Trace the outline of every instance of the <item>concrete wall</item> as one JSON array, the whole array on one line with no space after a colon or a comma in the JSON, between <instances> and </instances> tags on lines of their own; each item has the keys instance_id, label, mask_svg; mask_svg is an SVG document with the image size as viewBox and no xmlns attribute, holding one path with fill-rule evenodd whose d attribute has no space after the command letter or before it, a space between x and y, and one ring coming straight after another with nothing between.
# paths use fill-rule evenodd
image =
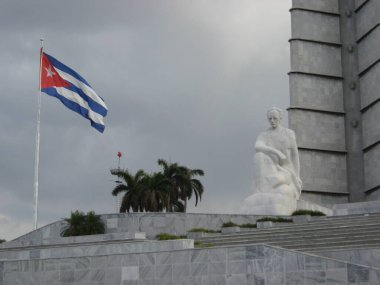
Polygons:
<instances>
[{"instance_id":1,"label":"concrete wall","mask_svg":"<svg viewBox=\"0 0 380 285\"><path fill-rule=\"evenodd\" d=\"M339 17L333 16L326 14L316 13L304 10L294 10L292 13L292 19L291 23L292 27L292 38L299 39L304 39L318 41L324 41L340 44L340 40Z\"/></svg>"},{"instance_id":2,"label":"concrete wall","mask_svg":"<svg viewBox=\"0 0 380 285\"><path fill-rule=\"evenodd\" d=\"M295 131L300 154L301 176L304 185L301 199L327 206L348 201L346 155L346 148L343 78L342 61L339 1L321 1L293 0L291 12L292 28L292 33L290 41L291 51L291 70L289 74L290 90L289 127Z\"/></svg>"},{"instance_id":3,"label":"concrete wall","mask_svg":"<svg viewBox=\"0 0 380 285\"><path fill-rule=\"evenodd\" d=\"M291 111L292 115L289 119L290 124L292 125L297 135L297 144L299 148L304 148L321 150L340 151L346 151L344 118L343 116L330 113L325 114L320 112L295 109ZM316 134L323 134L322 137L317 140L315 139Z\"/></svg>"},{"instance_id":4,"label":"concrete wall","mask_svg":"<svg viewBox=\"0 0 380 285\"><path fill-rule=\"evenodd\" d=\"M159 285L177 284L198 285L204 284L215 285L239 285L258 284L267 285L290 284L294 285L315 284L334 284L338 285L349 284L380 284L380 272L374 269L293 251L262 245L252 245L241 247L227 247L157 252L68 258L9 261L0 262L0 284L5 285L21 284L26 285L45 285L49 284L62 285L92 284L101 285L148 285L152 284Z\"/></svg>"},{"instance_id":5,"label":"concrete wall","mask_svg":"<svg viewBox=\"0 0 380 285\"><path fill-rule=\"evenodd\" d=\"M304 199L327 200L323 198L315 199L316 192L322 197L328 195L330 202L335 197L338 204L345 198L352 202L380 199L380 175L380 123L380 60L380 0L346 0L322 1L294 0L291 11L292 25L292 33L290 41L291 51L290 92L289 125L296 133L301 159L301 177L304 182ZM335 196L338 191L343 196Z\"/></svg>"},{"instance_id":6,"label":"concrete wall","mask_svg":"<svg viewBox=\"0 0 380 285\"><path fill-rule=\"evenodd\" d=\"M312 150L308 150L300 149L300 164L302 165L301 172L301 176L304 186L303 188L309 191L329 193L347 193L346 174L346 158L344 154L337 154L325 152L319 152ZM329 205L332 205L338 202L343 202L340 200L333 199ZM345 197L343 201L348 201ZM305 196L307 192L301 195Z\"/></svg>"},{"instance_id":7,"label":"concrete wall","mask_svg":"<svg viewBox=\"0 0 380 285\"><path fill-rule=\"evenodd\" d=\"M326 110L332 112L342 113L344 111L343 104L343 89L341 80L308 75L294 73L289 75L291 93L290 94L290 105L293 107L298 107L309 108L315 110ZM380 95L379 93L368 91L369 95L367 96L372 98ZM373 90L377 87L378 86L374 86ZM380 85L380 80L378 82Z\"/></svg>"},{"instance_id":8,"label":"concrete wall","mask_svg":"<svg viewBox=\"0 0 380 285\"><path fill-rule=\"evenodd\" d=\"M78 244L67 243L58 245L45 245L37 247L25 247L0 249L0 260L19 260L40 259L63 258L79 258L85 256L99 256L120 254L139 253L148 252L169 251L194 248L194 241L190 239L179 239L181 240L161 241L131 241L111 240L107 242L85 242Z\"/></svg>"},{"instance_id":9,"label":"concrete wall","mask_svg":"<svg viewBox=\"0 0 380 285\"><path fill-rule=\"evenodd\" d=\"M299 40L294 39L290 41L291 49L291 64L292 72L301 72L315 74L320 74L328 76L341 76L342 72L341 65L340 48L332 46Z\"/></svg>"},{"instance_id":10,"label":"concrete wall","mask_svg":"<svg viewBox=\"0 0 380 285\"><path fill-rule=\"evenodd\" d=\"M360 77L360 83L361 103L361 107L362 109L366 108L380 98L380 92L377 91L380 90L380 64L376 65L371 69Z\"/></svg>"},{"instance_id":11,"label":"concrete wall","mask_svg":"<svg viewBox=\"0 0 380 285\"><path fill-rule=\"evenodd\" d=\"M380 193L377 193L380 187L380 181L379 177L380 165L379 161L380 157L380 136L379 117L380 106L379 102L380 66L378 62L380 58L379 44L380 40L380 27L378 26L380 22L380 2L372 0L363 2L362 6L357 10L357 34L358 48L359 70L362 116L363 131L364 165L365 189L367 196L367 200L371 200L380 199Z\"/></svg>"},{"instance_id":12,"label":"concrete wall","mask_svg":"<svg viewBox=\"0 0 380 285\"><path fill-rule=\"evenodd\" d=\"M378 46L380 38L380 27L376 27L359 42L358 48L359 64L359 72L362 72L372 64L376 62L379 58L380 57L380 53L379 49L375 48L374 47ZM373 0L366 5L368 5L375 2Z\"/></svg>"},{"instance_id":13,"label":"concrete wall","mask_svg":"<svg viewBox=\"0 0 380 285\"><path fill-rule=\"evenodd\" d=\"M380 5L379 1L374 0L376 1L362 1L364 4L364 2L368 2L360 8L361 9L357 11L357 37L358 39L362 38L365 34L379 23L380 19Z\"/></svg>"},{"instance_id":14,"label":"concrete wall","mask_svg":"<svg viewBox=\"0 0 380 285\"><path fill-rule=\"evenodd\" d=\"M307 0L293 0L293 8L299 8L325 12L332 13L339 13L339 9L338 0L315 0L311 1Z\"/></svg>"}]
</instances>

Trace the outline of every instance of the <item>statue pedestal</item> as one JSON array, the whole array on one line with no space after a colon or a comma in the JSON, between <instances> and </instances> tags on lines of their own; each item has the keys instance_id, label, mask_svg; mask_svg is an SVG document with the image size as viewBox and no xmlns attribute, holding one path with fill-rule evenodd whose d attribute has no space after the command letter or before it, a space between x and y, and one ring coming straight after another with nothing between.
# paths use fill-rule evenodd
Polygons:
<instances>
[{"instance_id":1,"label":"statue pedestal","mask_svg":"<svg viewBox=\"0 0 380 285\"><path fill-rule=\"evenodd\" d=\"M292 214L296 210L297 206L297 200L288 194L278 193L262 193L258 192L260 193L255 193L245 199L243 204L242 213L246 214L261 215L284 215L288 216Z\"/></svg>"}]
</instances>

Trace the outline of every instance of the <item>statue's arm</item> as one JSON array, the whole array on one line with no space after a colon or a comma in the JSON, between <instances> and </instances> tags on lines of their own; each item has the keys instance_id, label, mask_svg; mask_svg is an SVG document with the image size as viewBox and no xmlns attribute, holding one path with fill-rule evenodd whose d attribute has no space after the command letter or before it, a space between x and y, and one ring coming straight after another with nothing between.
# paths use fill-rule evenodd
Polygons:
<instances>
[{"instance_id":1,"label":"statue's arm","mask_svg":"<svg viewBox=\"0 0 380 285\"><path fill-rule=\"evenodd\" d=\"M291 147L290 151L291 155L291 161L293 165L296 174L299 178L300 172L300 165L298 149L296 141L295 134L292 130L291 132Z\"/></svg>"},{"instance_id":2,"label":"statue's arm","mask_svg":"<svg viewBox=\"0 0 380 285\"><path fill-rule=\"evenodd\" d=\"M303 184L300 178L300 165L298 149L294 132L292 130L291 134L291 138L292 142L291 143L290 154L291 158L290 158L293 165L294 173L296 177L295 176L298 185L297 189L299 189L299 191L297 194L297 201L299 198L301 193L302 187L303 189Z\"/></svg>"},{"instance_id":3,"label":"statue's arm","mask_svg":"<svg viewBox=\"0 0 380 285\"><path fill-rule=\"evenodd\" d=\"M286 159L286 156L280 151L263 143L259 138L256 142L255 147L255 151L257 152L261 152L270 156L270 155L274 155L278 157L281 161Z\"/></svg>"},{"instance_id":4,"label":"statue's arm","mask_svg":"<svg viewBox=\"0 0 380 285\"><path fill-rule=\"evenodd\" d=\"M300 172L300 167L299 156L297 147L295 147L291 149L291 158L294 168L296 174L299 178Z\"/></svg>"}]
</instances>

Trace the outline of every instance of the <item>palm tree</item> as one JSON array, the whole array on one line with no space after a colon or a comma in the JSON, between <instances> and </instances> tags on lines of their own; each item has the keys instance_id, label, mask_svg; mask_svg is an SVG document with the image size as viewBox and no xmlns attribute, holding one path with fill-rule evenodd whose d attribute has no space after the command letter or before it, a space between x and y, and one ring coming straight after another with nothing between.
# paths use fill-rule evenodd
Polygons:
<instances>
[{"instance_id":1,"label":"palm tree","mask_svg":"<svg viewBox=\"0 0 380 285\"><path fill-rule=\"evenodd\" d=\"M85 231L87 235L100 234L104 234L105 232L105 225L100 216L101 215L96 215L94 211L89 211L91 212L88 212L86 217L85 218Z\"/></svg>"},{"instance_id":2,"label":"palm tree","mask_svg":"<svg viewBox=\"0 0 380 285\"><path fill-rule=\"evenodd\" d=\"M161 212L165 209L169 209L171 206L171 198L170 200L172 188L169 180L161 173L157 172L149 175L146 175L143 180L142 187L142 191L144 194L144 200L145 210L151 212Z\"/></svg>"},{"instance_id":3,"label":"palm tree","mask_svg":"<svg viewBox=\"0 0 380 285\"><path fill-rule=\"evenodd\" d=\"M66 224L61 232L61 236L65 237L72 236L77 236L84 235L84 229L85 219L85 215L83 212L76 210L75 212L71 212L70 218L66 218L63 220L67 223Z\"/></svg>"},{"instance_id":4,"label":"palm tree","mask_svg":"<svg viewBox=\"0 0 380 285\"><path fill-rule=\"evenodd\" d=\"M186 212L187 204L187 200L191 199L195 194L195 207L201 199L204 190L201 182L194 177L204 175L203 171L199 169L192 169L174 163L170 163L160 158L157 163L162 167L162 172L157 172L149 175L142 170L137 171L134 175L127 170L112 170L111 173L118 176L123 182L115 186L111 194L116 196L124 191L120 209L120 212L128 212L131 210L134 212L144 212L142 211L152 212L165 211L170 212Z\"/></svg>"},{"instance_id":5,"label":"palm tree","mask_svg":"<svg viewBox=\"0 0 380 285\"><path fill-rule=\"evenodd\" d=\"M193 193L195 197L195 205L196 207L198 203L198 199L200 202L204 189L203 185L200 180L199 180L193 177L198 176L204 176L204 171L200 169L191 169L187 168L186 167L187 171L188 182L182 190L180 194L180 198L184 201L184 212L186 212L187 204L187 200L191 200Z\"/></svg>"},{"instance_id":6,"label":"palm tree","mask_svg":"<svg viewBox=\"0 0 380 285\"><path fill-rule=\"evenodd\" d=\"M113 190L111 195L116 196L121 193L125 192L124 196L123 196L120 208L120 213L129 212L131 208L133 212L144 211L145 206L144 204L144 200L142 189L143 181L147 174L143 170L139 170L133 175L127 170L117 170L111 174L116 175L124 181L124 183L118 184Z\"/></svg>"},{"instance_id":7,"label":"palm tree","mask_svg":"<svg viewBox=\"0 0 380 285\"><path fill-rule=\"evenodd\" d=\"M163 173L165 177L169 180L172 185L173 189L173 196L171 202L173 210L179 211L186 212L187 204L187 200L191 199L193 192L196 199L195 206L197 206L199 199L200 201L204 190L203 186L200 180L193 178L196 176L203 176L204 174L203 170L199 169L191 169L187 167L179 165L176 163L169 163L163 159L159 159L158 163L163 169ZM179 201L180 198L183 202L183 203Z\"/></svg>"},{"instance_id":8,"label":"palm tree","mask_svg":"<svg viewBox=\"0 0 380 285\"><path fill-rule=\"evenodd\" d=\"M158 159L158 163L163 169L163 175L171 186L170 197L170 201L171 207L167 208L169 212L175 211L179 211L183 212L184 207L183 204L179 202L179 198L180 194L185 188L188 183L187 168L180 166L176 163L169 163L163 159Z\"/></svg>"},{"instance_id":9,"label":"palm tree","mask_svg":"<svg viewBox=\"0 0 380 285\"><path fill-rule=\"evenodd\" d=\"M63 219L66 223L61 232L61 236L65 237L72 236L90 235L97 234L105 234L105 227L104 223L101 219L100 215L96 215L94 211L87 212L87 215L80 211L76 210L75 212L71 212L71 217Z\"/></svg>"}]
</instances>

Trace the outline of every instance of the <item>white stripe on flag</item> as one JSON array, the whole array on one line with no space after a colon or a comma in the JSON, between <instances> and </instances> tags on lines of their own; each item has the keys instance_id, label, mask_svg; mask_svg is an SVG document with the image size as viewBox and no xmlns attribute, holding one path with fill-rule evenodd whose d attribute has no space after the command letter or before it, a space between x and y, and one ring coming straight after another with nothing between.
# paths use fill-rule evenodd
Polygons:
<instances>
[{"instance_id":1,"label":"white stripe on flag","mask_svg":"<svg viewBox=\"0 0 380 285\"><path fill-rule=\"evenodd\" d=\"M90 119L96 123L103 125L104 125L103 116L91 110L87 102L81 97L76 93L63 87L55 87L55 88L59 94L69 100L74 102L78 104L82 107L88 110L88 115Z\"/></svg>"},{"instance_id":2,"label":"white stripe on flag","mask_svg":"<svg viewBox=\"0 0 380 285\"><path fill-rule=\"evenodd\" d=\"M75 86L79 88L89 97L100 105L107 109L107 108L103 100L98 96L94 90L87 85L77 79L69 74L60 70L57 67L56 69L57 71L61 77Z\"/></svg>"}]
</instances>

